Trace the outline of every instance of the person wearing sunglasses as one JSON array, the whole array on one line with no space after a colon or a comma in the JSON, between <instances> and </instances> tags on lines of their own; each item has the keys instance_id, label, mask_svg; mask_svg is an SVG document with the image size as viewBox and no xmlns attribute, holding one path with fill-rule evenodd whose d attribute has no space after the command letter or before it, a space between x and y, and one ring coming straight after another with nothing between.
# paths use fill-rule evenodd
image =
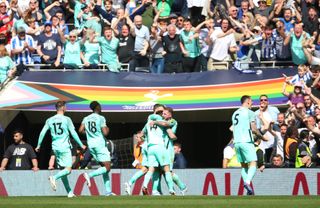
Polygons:
<instances>
[{"instance_id":1,"label":"person wearing sunglasses","mask_svg":"<svg viewBox=\"0 0 320 208\"><path fill-rule=\"evenodd\" d=\"M268 126L270 122L278 123L277 122L277 117L280 112L278 108L274 106L270 106L269 104L269 100L268 95L264 94L260 96L259 110L255 111L256 119L255 117L257 127L260 131L264 131L263 126ZM262 141L260 147L264 149L265 151L265 161L269 161L271 154L273 150L274 142L274 138L272 135L268 135L269 140L267 141ZM264 121L261 120L260 115L259 117L261 111ZM266 125L263 125L263 121L264 122L268 123Z\"/></svg>"},{"instance_id":2,"label":"person wearing sunglasses","mask_svg":"<svg viewBox=\"0 0 320 208\"><path fill-rule=\"evenodd\" d=\"M60 35L54 34L52 32L52 22L50 21L46 21L44 25L44 29L43 33L39 35L37 52L38 54L41 58L41 63L46 64L52 64L53 69L54 68L60 68L60 62L62 46L61 45L61 40L59 36ZM47 66L44 67L48 68Z\"/></svg>"},{"instance_id":3,"label":"person wearing sunglasses","mask_svg":"<svg viewBox=\"0 0 320 208\"><path fill-rule=\"evenodd\" d=\"M64 59L63 63L65 68L70 69L74 69L81 68L80 65L82 64L81 59L82 57L83 59L83 55L81 52L81 45L79 40L78 39L77 32L78 31L74 30L70 32L68 39L63 38L62 41L62 42L64 45Z\"/></svg>"}]
</instances>

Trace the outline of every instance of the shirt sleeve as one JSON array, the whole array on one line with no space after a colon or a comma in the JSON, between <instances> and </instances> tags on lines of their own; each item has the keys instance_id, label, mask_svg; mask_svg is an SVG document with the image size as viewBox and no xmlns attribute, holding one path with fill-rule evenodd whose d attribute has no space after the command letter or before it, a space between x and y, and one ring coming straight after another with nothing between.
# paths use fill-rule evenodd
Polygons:
<instances>
[{"instance_id":1,"label":"shirt sleeve","mask_svg":"<svg viewBox=\"0 0 320 208\"><path fill-rule=\"evenodd\" d=\"M5 152L3 158L7 158L7 159L11 158L13 151L12 145L10 145Z\"/></svg>"},{"instance_id":2,"label":"shirt sleeve","mask_svg":"<svg viewBox=\"0 0 320 208\"><path fill-rule=\"evenodd\" d=\"M106 121L105 117L102 116L101 119L101 128L108 126L106 125Z\"/></svg>"},{"instance_id":3,"label":"shirt sleeve","mask_svg":"<svg viewBox=\"0 0 320 208\"><path fill-rule=\"evenodd\" d=\"M31 145L28 144L27 146L27 150L28 152L27 153L29 158L32 159L36 159L37 157Z\"/></svg>"}]
</instances>

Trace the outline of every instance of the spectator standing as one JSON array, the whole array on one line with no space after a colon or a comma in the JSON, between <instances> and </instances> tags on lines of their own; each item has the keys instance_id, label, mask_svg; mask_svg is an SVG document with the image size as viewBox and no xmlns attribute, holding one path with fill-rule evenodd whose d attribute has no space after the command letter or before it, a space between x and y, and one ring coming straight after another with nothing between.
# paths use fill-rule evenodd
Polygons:
<instances>
[{"instance_id":1,"label":"spectator standing","mask_svg":"<svg viewBox=\"0 0 320 208\"><path fill-rule=\"evenodd\" d=\"M2 0L0 3L0 20L4 24L0 25L0 33L3 33L9 41L11 37L11 29L13 25L13 21L12 20L14 12L10 13L12 14L10 15L7 13L9 5L7 2L7 1ZM12 8L15 6L13 5L11 6L13 6Z\"/></svg>"},{"instance_id":2,"label":"spectator standing","mask_svg":"<svg viewBox=\"0 0 320 208\"><path fill-rule=\"evenodd\" d=\"M299 168L304 165L300 156L300 154L304 151L306 151L310 157L312 154L309 147L309 141L308 143L309 137L310 135L308 130L302 130L299 135L297 147L296 157L295 162L295 167L298 168Z\"/></svg>"},{"instance_id":3,"label":"spectator standing","mask_svg":"<svg viewBox=\"0 0 320 208\"><path fill-rule=\"evenodd\" d=\"M119 41L117 38L113 37L112 29L108 26L104 28L104 36L102 37L98 37L95 41L94 39L93 41L94 37L92 37L91 43L99 43L101 50L102 55L101 59L102 63L107 65L109 71L113 72L117 72L121 69L121 65L118 59L117 53L116 52L119 45Z\"/></svg>"},{"instance_id":4,"label":"spectator standing","mask_svg":"<svg viewBox=\"0 0 320 208\"><path fill-rule=\"evenodd\" d=\"M161 37L157 34L157 25L155 24L153 24L150 30L151 30L151 34L149 42L150 47L151 51L152 62L151 65L151 72L154 73L160 74L163 73L164 69L164 56L166 52L165 52L163 48L162 41Z\"/></svg>"},{"instance_id":5,"label":"spectator standing","mask_svg":"<svg viewBox=\"0 0 320 208\"><path fill-rule=\"evenodd\" d=\"M305 94L304 97L304 103L306 110L306 114L310 116L313 116L314 114L315 106L311 99L310 95Z\"/></svg>"},{"instance_id":6,"label":"spectator standing","mask_svg":"<svg viewBox=\"0 0 320 208\"><path fill-rule=\"evenodd\" d=\"M130 64L130 71L135 71L137 67L149 67L149 60L147 56L146 57L147 54L148 44L150 36L149 29L145 26L142 23L142 16L138 15L134 17L134 26L131 30L131 34L135 37L135 43L134 47L132 64Z\"/></svg>"},{"instance_id":7,"label":"spectator standing","mask_svg":"<svg viewBox=\"0 0 320 208\"><path fill-rule=\"evenodd\" d=\"M99 43L91 43L89 38L95 35L95 31L91 29L86 29L88 30L83 30L85 31L83 35L84 35L85 40L82 41L84 41L81 48L82 58L81 58L84 64L84 68L98 69L99 68L98 64L100 63L99 49L100 51Z\"/></svg>"},{"instance_id":8,"label":"spectator standing","mask_svg":"<svg viewBox=\"0 0 320 208\"><path fill-rule=\"evenodd\" d=\"M272 27L270 26L266 26L264 30L263 39L261 43L261 56L260 60L263 61L271 61L276 59L276 38L272 32Z\"/></svg>"},{"instance_id":9,"label":"spectator standing","mask_svg":"<svg viewBox=\"0 0 320 208\"><path fill-rule=\"evenodd\" d=\"M36 49L35 48L34 40L31 36L26 34L26 31L24 27L19 27L17 30L17 35L11 39L11 54L14 55L14 60L15 64L20 65L33 64L32 53L34 53Z\"/></svg>"},{"instance_id":10,"label":"spectator standing","mask_svg":"<svg viewBox=\"0 0 320 208\"><path fill-rule=\"evenodd\" d=\"M74 30L70 32L68 39L63 38L62 41L62 42L64 45L64 58L63 63L65 68L70 69L77 69L82 67L80 65L82 64L81 59L84 59L83 54L81 54L81 44L79 40L77 38L77 32L78 31Z\"/></svg>"},{"instance_id":11,"label":"spectator standing","mask_svg":"<svg viewBox=\"0 0 320 208\"><path fill-rule=\"evenodd\" d=\"M240 20L242 20L244 14L248 12L249 12L249 10L250 4L248 0L242 0L241 2L241 6L239 10L238 11L237 16L238 14L237 18Z\"/></svg>"},{"instance_id":12,"label":"spectator standing","mask_svg":"<svg viewBox=\"0 0 320 208\"><path fill-rule=\"evenodd\" d=\"M288 165L288 167L295 167L295 162L297 149L298 143L298 129L294 126L290 126L287 130L284 142L284 151L285 161Z\"/></svg>"},{"instance_id":13,"label":"spectator standing","mask_svg":"<svg viewBox=\"0 0 320 208\"><path fill-rule=\"evenodd\" d=\"M214 30L214 28L213 19L208 19L210 20L205 21L205 28L200 29L199 36L200 49L201 53L199 57L199 66L201 71L207 71L207 65L209 57L212 51L212 46L210 43L210 37Z\"/></svg>"},{"instance_id":14,"label":"spectator standing","mask_svg":"<svg viewBox=\"0 0 320 208\"><path fill-rule=\"evenodd\" d=\"M38 0L30 0L29 4L29 8L31 11L31 15L35 20L38 26L42 23L43 14L41 10L39 10L39 4Z\"/></svg>"},{"instance_id":15,"label":"spectator standing","mask_svg":"<svg viewBox=\"0 0 320 208\"><path fill-rule=\"evenodd\" d=\"M310 37L310 35L303 31L302 24L296 23L294 26L293 34L292 32L289 33L284 42L284 45L289 45L287 44L291 43L291 50L292 60L294 64L298 65L307 63L307 59L304 54L303 50L302 41L305 38L303 37L308 38Z\"/></svg>"},{"instance_id":16,"label":"spectator standing","mask_svg":"<svg viewBox=\"0 0 320 208\"><path fill-rule=\"evenodd\" d=\"M5 46L1 44L0 47L0 83L2 84L8 78L13 78L16 71L16 68L5 47Z\"/></svg>"},{"instance_id":17,"label":"spectator standing","mask_svg":"<svg viewBox=\"0 0 320 208\"><path fill-rule=\"evenodd\" d=\"M163 46L166 53L165 56L165 72L170 73L182 72L182 52L180 46L180 38L178 34L176 34L176 26L172 24L168 26L168 35L164 36L162 40L163 42Z\"/></svg>"},{"instance_id":18,"label":"spectator standing","mask_svg":"<svg viewBox=\"0 0 320 208\"><path fill-rule=\"evenodd\" d=\"M13 170L28 170L33 169L31 170L35 171L39 170L38 166L38 162L36 158L36 155L31 145L30 145L23 141L23 133L21 130L17 130L13 132L13 136L14 144L10 145L5 152L4 157L1 163L0 171L3 171L4 169Z\"/></svg>"},{"instance_id":19,"label":"spectator standing","mask_svg":"<svg viewBox=\"0 0 320 208\"><path fill-rule=\"evenodd\" d=\"M275 36L275 43L276 55L276 59L280 61L291 61L291 56L290 45L284 45L284 40L286 39L287 35L285 31L284 22L280 20L279 19L276 23L276 27L273 31L273 35Z\"/></svg>"},{"instance_id":20,"label":"spectator standing","mask_svg":"<svg viewBox=\"0 0 320 208\"><path fill-rule=\"evenodd\" d=\"M54 34L52 32L52 23L48 20L45 24L45 28L43 33L39 36L37 52L41 58L41 62L45 64L51 64L54 68L58 68L60 67L61 49L61 40L59 36L60 35Z\"/></svg>"},{"instance_id":21,"label":"spectator standing","mask_svg":"<svg viewBox=\"0 0 320 208\"><path fill-rule=\"evenodd\" d=\"M221 30L216 30L211 34L210 39L210 40L212 44L212 51L210 55L210 57L208 61L208 70L210 71L218 69L227 69L225 65L218 65L213 63L216 62L222 62L230 60L230 57L229 52L235 53L238 49L233 32L233 30L229 30L229 21L226 19L222 19L221 22Z\"/></svg>"},{"instance_id":22,"label":"spectator standing","mask_svg":"<svg viewBox=\"0 0 320 208\"><path fill-rule=\"evenodd\" d=\"M187 162L184 156L181 151L181 144L177 142L175 142L174 145L174 150L175 154L174 158L173 169L183 169L187 168Z\"/></svg>"},{"instance_id":23,"label":"spectator standing","mask_svg":"<svg viewBox=\"0 0 320 208\"><path fill-rule=\"evenodd\" d=\"M260 103L259 108L256 112L255 110L256 119L255 117L257 127L260 131L264 131L264 121L266 122L265 126L269 126L270 123L276 123L279 112L278 108L273 106L269 106L269 99L267 95L261 95L260 98ZM269 161L270 158L273 151L274 145L274 136L270 135L268 135L268 141L261 141L260 147L262 148L265 153L265 161ZM263 121L261 118L262 115ZM261 116L259 115L262 114Z\"/></svg>"},{"instance_id":24,"label":"spectator standing","mask_svg":"<svg viewBox=\"0 0 320 208\"><path fill-rule=\"evenodd\" d=\"M272 3L268 8L267 3L267 1L265 0L258 0L258 7L255 6L253 2L253 0L250 0L250 7L255 9L253 11L255 15L259 15L269 18L267 19L272 19L273 13L272 15L272 11L274 10L275 1L272 1Z\"/></svg>"},{"instance_id":25,"label":"spectator standing","mask_svg":"<svg viewBox=\"0 0 320 208\"><path fill-rule=\"evenodd\" d=\"M191 29L192 28L191 21L187 18L184 22L184 29L180 34L180 40L181 38L180 45L181 49L184 56L182 60L183 66L183 71L186 72L199 72L200 70L199 59L200 53L199 38L199 34Z\"/></svg>"},{"instance_id":26,"label":"spectator standing","mask_svg":"<svg viewBox=\"0 0 320 208\"><path fill-rule=\"evenodd\" d=\"M176 26L176 34L180 34L184 29L184 24L183 26L184 20L185 18L182 16L178 16Z\"/></svg>"},{"instance_id":27,"label":"spectator standing","mask_svg":"<svg viewBox=\"0 0 320 208\"><path fill-rule=\"evenodd\" d=\"M317 11L315 7L309 7L308 10L307 14L305 13L304 13L302 21L303 23L304 29L309 35L313 35L316 32L318 32L319 26L318 16ZM302 0L300 1L305 1L303 0Z\"/></svg>"}]
</instances>

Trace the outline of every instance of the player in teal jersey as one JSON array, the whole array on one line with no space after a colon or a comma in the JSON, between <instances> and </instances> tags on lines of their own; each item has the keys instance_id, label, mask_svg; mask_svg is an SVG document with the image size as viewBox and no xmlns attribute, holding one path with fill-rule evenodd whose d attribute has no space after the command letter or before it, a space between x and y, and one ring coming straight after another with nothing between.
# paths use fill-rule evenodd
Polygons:
<instances>
[{"instance_id":1,"label":"player in teal jersey","mask_svg":"<svg viewBox=\"0 0 320 208\"><path fill-rule=\"evenodd\" d=\"M250 110L252 104L252 100L250 96L246 95L241 97L241 102L242 106L232 114L232 120L233 132L235 151L236 149L237 158L241 165L242 166L241 173L244 183L244 187L247 191L247 195L254 195L253 189L250 186L252 180L255 174L257 167L257 160L256 151L254 145L254 141L252 133L253 133L258 137L262 138L261 133L257 129L255 123L255 116L254 112Z\"/></svg>"},{"instance_id":2,"label":"player in teal jersey","mask_svg":"<svg viewBox=\"0 0 320 208\"><path fill-rule=\"evenodd\" d=\"M95 159L102 166L95 171L88 173L90 174L85 173L83 174L89 188L91 185L90 178L100 175L102 175L106 191L106 196L116 195L111 191L109 172L111 168L111 162L110 153L107 147L105 137L109 134L109 129L106 124L106 121L104 117L100 115L101 111L101 105L96 101L92 101L90 104L90 109L94 112L84 118L79 129L79 133L86 134L88 147L91 154Z\"/></svg>"},{"instance_id":3,"label":"player in teal jersey","mask_svg":"<svg viewBox=\"0 0 320 208\"><path fill-rule=\"evenodd\" d=\"M57 163L60 167L64 167L64 169L60 171L53 176L49 176L49 180L52 188L55 192L57 188L56 184L56 180L61 179L68 194L68 197L73 197L75 196L72 190L71 190L67 176L71 173L72 161L71 147L70 140L70 133L79 146L84 150L86 147L81 141L75 130L74 126L71 119L64 115L66 108L66 103L63 101L58 101L55 106L57 111L57 114L47 119L45 124L39 136L38 143L36 149L37 152L39 152L41 144L47 131L50 130L51 135L52 139L52 149L56 157Z\"/></svg>"},{"instance_id":4,"label":"player in teal jersey","mask_svg":"<svg viewBox=\"0 0 320 208\"><path fill-rule=\"evenodd\" d=\"M144 137L143 150L142 155L143 153L142 166L143 166L140 171L139 171L135 174L132 177L129 181L124 184L125 186L125 192L129 195L131 195L131 187L135 182L137 180L143 176L148 172L148 158L147 154L148 146L147 141L148 143L147 134L146 134L148 126L146 124L143 129L138 135L140 137ZM160 113L158 114L162 114L163 110L164 110L164 106L160 104L156 104L153 108L153 113L155 114ZM157 168L154 172L153 176L155 176L159 171ZM147 190L145 190L144 194L147 194ZM151 116L150 114L149 118ZM154 177L153 180L154 182Z\"/></svg>"},{"instance_id":5,"label":"player in teal jersey","mask_svg":"<svg viewBox=\"0 0 320 208\"><path fill-rule=\"evenodd\" d=\"M170 164L169 164L172 175L173 182L178 186L183 196L186 193L187 189L187 187L181 180L178 176L178 175L173 172L174 152L174 147L173 143L174 139L172 139L166 134L165 138L165 142L164 142L167 153L170 160ZM175 119L172 118L173 114L173 109L170 107L165 107L165 108L162 114L163 119L166 121L165 123L160 121L155 121L154 124L157 125L163 125L163 127L170 128L173 133L176 134L178 123ZM161 181L156 179L160 178L160 177L155 177L154 180L154 184L155 186L159 186Z\"/></svg>"},{"instance_id":6,"label":"player in teal jersey","mask_svg":"<svg viewBox=\"0 0 320 208\"><path fill-rule=\"evenodd\" d=\"M165 149L164 144L165 132L168 132L169 138L176 138L176 136L169 130L161 126L153 125L153 121L159 120L159 121L164 119L160 116L163 111L163 106L158 104L154 106L154 110L155 114L153 114L148 117L148 121L144 129L146 136L148 144L148 161L149 169L144 179L143 186L142 190L145 195L148 194L147 187L149 182L152 177L156 167L161 167L165 173L165 179L167 183L170 195L174 195L175 193L173 187L172 177L169 166L170 161Z\"/></svg>"}]
</instances>

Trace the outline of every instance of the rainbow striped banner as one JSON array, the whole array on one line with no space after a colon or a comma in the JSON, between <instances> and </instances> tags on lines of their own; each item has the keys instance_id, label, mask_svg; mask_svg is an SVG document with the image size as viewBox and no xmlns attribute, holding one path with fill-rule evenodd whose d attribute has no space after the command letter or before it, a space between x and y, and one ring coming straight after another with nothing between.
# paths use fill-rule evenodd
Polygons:
<instances>
[{"instance_id":1,"label":"rainbow striped banner","mask_svg":"<svg viewBox=\"0 0 320 208\"><path fill-rule=\"evenodd\" d=\"M54 111L54 103L59 100L64 100L68 102L68 111L89 111L88 105L91 101L96 100L102 104L104 111L123 112L129 112L150 111L155 103L161 103L171 107L178 111L188 111L214 109L219 109L236 108L240 106L240 97L245 94L252 96L255 105L257 106L259 97L262 93L268 95L270 104L277 105L285 105L288 99L282 95L281 91L283 82L283 78L279 77L265 80L251 81L236 83L205 85L186 86L144 87L133 87L129 86L125 87L87 85L49 83L34 82L19 80L14 83L0 95L0 109L13 109L24 110L47 111Z\"/></svg>"}]
</instances>

